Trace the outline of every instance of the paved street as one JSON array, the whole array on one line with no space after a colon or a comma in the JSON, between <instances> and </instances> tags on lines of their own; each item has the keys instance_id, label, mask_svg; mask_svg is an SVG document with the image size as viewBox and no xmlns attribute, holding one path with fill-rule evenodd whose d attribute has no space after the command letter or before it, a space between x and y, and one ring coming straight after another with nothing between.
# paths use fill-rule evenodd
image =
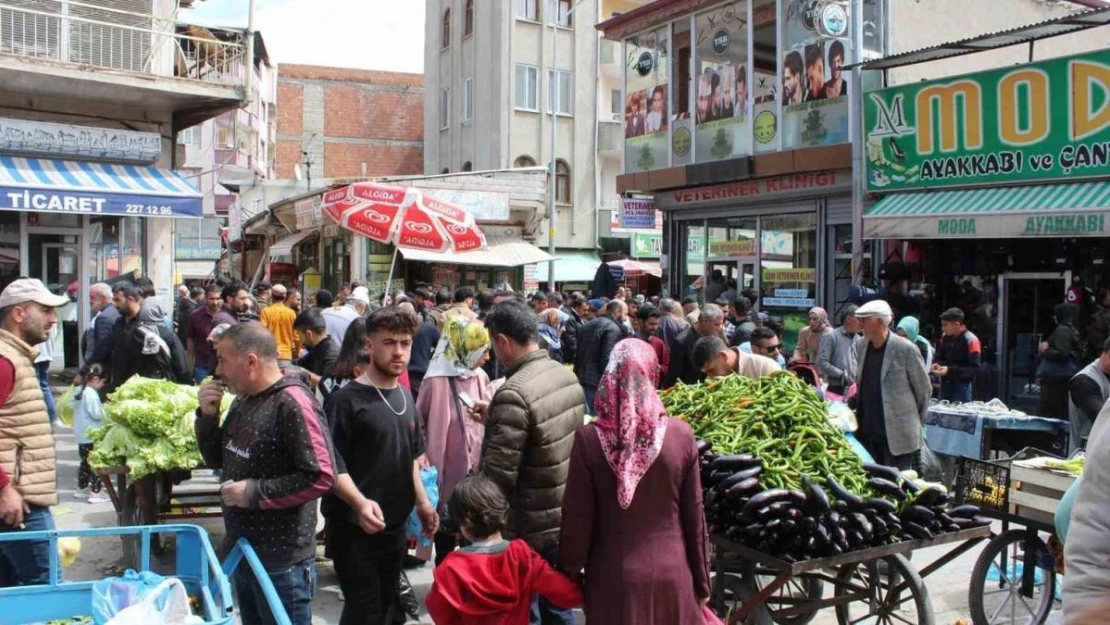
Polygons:
<instances>
[{"instance_id":1,"label":"paved street","mask_svg":"<svg viewBox=\"0 0 1110 625\"><path fill-rule=\"evenodd\" d=\"M58 528L103 527L116 525L116 518L111 503L92 504L73 498L77 468L77 453L70 429L63 426L56 433L57 442L60 504L55 510ZM980 549L976 548L925 580L933 605L936 625L950 625L962 618L971 621L967 608L969 578ZM82 552L74 566L66 572L67 580L95 579L118 573L120 560L119 541L106 540L84 541ZM319 567L319 589L314 608L314 623L321 625L338 623L342 604L338 601L337 580L329 562ZM422 602L432 580L431 565L407 571ZM944 546L920 551L914 554L913 562L920 568L933 561L947 550ZM812 621L816 625L831 625L837 622L833 609L826 609ZM217 546L222 532L220 520L206 520L201 523L210 531ZM425 612L420 623L431 623ZM210 479L202 477L198 481Z\"/></svg>"}]
</instances>

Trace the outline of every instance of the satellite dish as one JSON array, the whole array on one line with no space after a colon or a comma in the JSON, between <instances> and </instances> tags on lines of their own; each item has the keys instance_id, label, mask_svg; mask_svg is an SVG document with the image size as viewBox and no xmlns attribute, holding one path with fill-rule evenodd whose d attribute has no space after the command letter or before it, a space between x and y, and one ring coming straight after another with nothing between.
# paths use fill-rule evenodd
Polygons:
<instances>
[{"instance_id":1,"label":"satellite dish","mask_svg":"<svg viewBox=\"0 0 1110 625\"><path fill-rule=\"evenodd\" d=\"M303 175L301 165L298 163L294 165L294 169L293 171L295 180L298 182L302 181Z\"/></svg>"}]
</instances>

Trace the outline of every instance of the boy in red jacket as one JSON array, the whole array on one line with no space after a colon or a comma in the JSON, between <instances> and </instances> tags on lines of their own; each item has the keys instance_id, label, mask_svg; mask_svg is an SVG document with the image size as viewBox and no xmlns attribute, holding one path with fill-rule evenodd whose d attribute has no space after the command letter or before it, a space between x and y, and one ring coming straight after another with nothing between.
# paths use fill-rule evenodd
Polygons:
<instances>
[{"instance_id":1,"label":"boy in red jacket","mask_svg":"<svg viewBox=\"0 0 1110 625\"><path fill-rule=\"evenodd\" d=\"M505 541L500 533L507 520L508 506L505 496L494 482L482 477L469 477L456 486L448 502L450 518L457 520L462 536L472 544L451 554L435 569L433 585L426 599L426 607L436 625L528 625L531 597L537 593L559 607L568 608L581 606L583 601L581 587L553 569L522 540Z\"/></svg>"}]
</instances>

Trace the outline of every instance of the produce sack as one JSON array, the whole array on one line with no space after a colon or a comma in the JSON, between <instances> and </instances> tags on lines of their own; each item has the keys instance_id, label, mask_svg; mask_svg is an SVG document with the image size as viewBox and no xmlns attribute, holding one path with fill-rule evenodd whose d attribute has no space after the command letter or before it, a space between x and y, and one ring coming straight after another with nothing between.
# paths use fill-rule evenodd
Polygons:
<instances>
[{"instance_id":1,"label":"produce sack","mask_svg":"<svg viewBox=\"0 0 1110 625\"><path fill-rule=\"evenodd\" d=\"M73 427L75 411L74 399L76 387L70 386L62 396L55 401L57 415L62 423L68 426Z\"/></svg>"},{"instance_id":2,"label":"produce sack","mask_svg":"<svg viewBox=\"0 0 1110 625\"><path fill-rule=\"evenodd\" d=\"M96 625L149 625L155 623L167 625L189 625L203 623L203 619L193 616L185 587L179 579L164 577L151 572L139 573L133 570L127 570L122 577L109 578L93 583L92 616Z\"/></svg>"},{"instance_id":3,"label":"produce sack","mask_svg":"<svg viewBox=\"0 0 1110 625\"><path fill-rule=\"evenodd\" d=\"M438 480L438 472L434 465L421 469L420 474L423 485L432 507L437 508L439 503ZM416 541L419 546L429 549L432 545L432 540L424 537L422 524L414 508L406 520L405 529L406 538Z\"/></svg>"}]
</instances>

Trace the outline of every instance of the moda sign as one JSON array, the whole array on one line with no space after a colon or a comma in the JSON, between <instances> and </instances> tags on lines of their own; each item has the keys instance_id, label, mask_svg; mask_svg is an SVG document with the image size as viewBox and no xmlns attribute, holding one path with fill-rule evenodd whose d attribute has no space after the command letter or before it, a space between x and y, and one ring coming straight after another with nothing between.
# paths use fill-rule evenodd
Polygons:
<instances>
[{"instance_id":1,"label":"moda sign","mask_svg":"<svg viewBox=\"0 0 1110 625\"><path fill-rule=\"evenodd\" d=\"M930 82L916 83L869 92L864 99L868 189L875 192L968 185L987 185L1108 175L1110 164L1110 50L1089 53Z\"/></svg>"}]
</instances>

